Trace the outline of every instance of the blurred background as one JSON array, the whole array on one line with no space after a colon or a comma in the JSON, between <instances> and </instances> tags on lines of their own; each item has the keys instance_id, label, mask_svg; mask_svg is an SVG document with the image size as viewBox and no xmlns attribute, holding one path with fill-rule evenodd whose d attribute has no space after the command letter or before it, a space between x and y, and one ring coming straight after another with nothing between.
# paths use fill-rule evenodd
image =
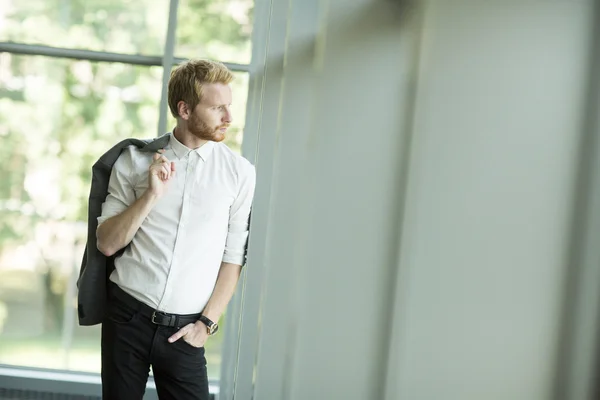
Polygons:
<instances>
[{"instance_id":1,"label":"blurred background","mask_svg":"<svg viewBox=\"0 0 600 400\"><path fill-rule=\"evenodd\" d=\"M431 400L585 400L598 399L600 290L600 78L600 6L596 0L254 0L148 0L144 1L4 0L0 2L0 292L0 390L34 390L98 398L99 328L77 326L75 310L76 279L83 250L91 163L122 137L152 137L170 130L174 123L167 113L165 85L173 65L188 57L210 57L224 62L234 71L234 127L227 143L257 166L257 181L247 266L223 322L223 332L206 344L212 394L220 399ZM146 398L156 398L150 380Z\"/></svg>"}]
</instances>

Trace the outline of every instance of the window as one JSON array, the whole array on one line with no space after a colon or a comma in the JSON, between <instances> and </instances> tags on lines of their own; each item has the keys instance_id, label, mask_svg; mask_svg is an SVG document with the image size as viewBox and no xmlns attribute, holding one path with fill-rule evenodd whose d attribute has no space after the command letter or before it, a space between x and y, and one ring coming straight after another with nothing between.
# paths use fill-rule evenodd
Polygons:
<instances>
[{"instance_id":1,"label":"window","mask_svg":"<svg viewBox=\"0 0 600 400\"><path fill-rule=\"evenodd\" d=\"M140 67L123 64L100 63L33 56L5 54L0 55L0 130L2 138L0 170L4 177L0 184L0 327L0 363L97 372L100 365L98 342L100 333L99 326L79 328L76 318L76 297L75 285L86 239L87 203L93 162L114 143L125 137L146 137L156 131L162 72L160 67Z\"/></svg>"},{"instance_id":2,"label":"window","mask_svg":"<svg viewBox=\"0 0 600 400\"><path fill-rule=\"evenodd\" d=\"M251 53L252 13L253 0L233 0L223 1L201 0L180 0L180 9L178 15L178 28L175 55L183 57L207 57L224 61L245 64L250 62Z\"/></svg>"},{"instance_id":3,"label":"window","mask_svg":"<svg viewBox=\"0 0 600 400\"><path fill-rule=\"evenodd\" d=\"M147 55L162 55L166 38L169 4L169 0L126 1L118 0L2 0L0 10L0 40L67 48Z\"/></svg>"},{"instance_id":4,"label":"window","mask_svg":"<svg viewBox=\"0 0 600 400\"><path fill-rule=\"evenodd\" d=\"M161 97L164 80L162 60L168 28L169 0L159 0L142 8L139 1L35 0L0 0L0 135L3 144L0 148L0 338L0 364L91 372L100 372L100 326L79 327L76 312L76 283L86 238L87 204L92 164L105 151L121 139L129 137L149 138L157 136L160 116L168 116L166 131L170 131L175 123ZM208 57L230 63L236 77L232 84L234 103L232 107L234 122L225 143L240 153L248 86L247 65L249 61L252 1L180 0L174 57ZM223 317L221 332L206 343L209 379L219 379L223 333L227 328ZM86 51L83 57L78 49Z\"/></svg>"}]
</instances>

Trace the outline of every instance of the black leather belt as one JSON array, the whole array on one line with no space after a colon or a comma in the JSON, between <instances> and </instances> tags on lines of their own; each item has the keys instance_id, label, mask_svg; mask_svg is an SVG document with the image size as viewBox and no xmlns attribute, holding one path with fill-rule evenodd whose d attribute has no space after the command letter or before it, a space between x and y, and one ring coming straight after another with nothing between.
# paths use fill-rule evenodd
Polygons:
<instances>
[{"instance_id":1,"label":"black leather belt","mask_svg":"<svg viewBox=\"0 0 600 400\"><path fill-rule=\"evenodd\" d=\"M111 282L110 285L110 289L113 297L117 300L138 311L142 315L146 317L154 324L161 326L180 328L188 324L196 322L202 313L190 314L175 314L167 313L156 310L128 294L117 285Z\"/></svg>"}]
</instances>

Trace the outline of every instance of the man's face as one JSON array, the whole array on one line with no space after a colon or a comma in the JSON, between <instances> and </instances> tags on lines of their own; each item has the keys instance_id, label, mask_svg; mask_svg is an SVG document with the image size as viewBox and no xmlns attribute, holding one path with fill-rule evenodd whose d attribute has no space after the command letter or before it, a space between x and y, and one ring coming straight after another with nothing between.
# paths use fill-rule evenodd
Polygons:
<instances>
[{"instance_id":1,"label":"man's face","mask_svg":"<svg viewBox=\"0 0 600 400\"><path fill-rule=\"evenodd\" d=\"M202 100L195 108L190 115L188 121L188 130L197 137L204 140L219 142L225 139L225 134L232 120L230 108L232 100L231 90L229 85L217 83L203 85Z\"/></svg>"}]
</instances>

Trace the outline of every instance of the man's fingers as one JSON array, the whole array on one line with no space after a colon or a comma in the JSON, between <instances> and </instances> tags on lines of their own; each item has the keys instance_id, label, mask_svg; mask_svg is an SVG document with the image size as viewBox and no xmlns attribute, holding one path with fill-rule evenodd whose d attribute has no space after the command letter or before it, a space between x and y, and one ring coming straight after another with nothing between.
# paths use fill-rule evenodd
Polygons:
<instances>
[{"instance_id":1,"label":"man's fingers","mask_svg":"<svg viewBox=\"0 0 600 400\"><path fill-rule=\"evenodd\" d=\"M161 171L161 176L162 174L163 179L169 179L170 175L170 171L165 164L162 164L160 171Z\"/></svg>"},{"instance_id":2,"label":"man's fingers","mask_svg":"<svg viewBox=\"0 0 600 400\"><path fill-rule=\"evenodd\" d=\"M155 164L165 162L169 162L169 160L164 156L165 150L163 149L159 149L154 153L152 158L153 160L153 164Z\"/></svg>"},{"instance_id":3,"label":"man's fingers","mask_svg":"<svg viewBox=\"0 0 600 400\"><path fill-rule=\"evenodd\" d=\"M168 339L169 342L172 343L178 340L182 337L187 333L187 326L183 328L182 328Z\"/></svg>"},{"instance_id":4,"label":"man's fingers","mask_svg":"<svg viewBox=\"0 0 600 400\"><path fill-rule=\"evenodd\" d=\"M153 161L155 161L162 157L164 157L163 155L165 151L164 149L158 149L153 155Z\"/></svg>"},{"instance_id":5,"label":"man's fingers","mask_svg":"<svg viewBox=\"0 0 600 400\"><path fill-rule=\"evenodd\" d=\"M171 167L170 166L170 162L160 159L159 159L155 161L150 165L150 169L154 169L156 168L160 170L165 169L170 172Z\"/></svg>"},{"instance_id":6,"label":"man's fingers","mask_svg":"<svg viewBox=\"0 0 600 400\"><path fill-rule=\"evenodd\" d=\"M193 329L194 325L195 324L188 324L182 328L168 339L169 342L172 343L178 340L187 334L188 334L191 329Z\"/></svg>"},{"instance_id":7,"label":"man's fingers","mask_svg":"<svg viewBox=\"0 0 600 400\"><path fill-rule=\"evenodd\" d=\"M170 161L162 154L157 152L153 154L153 161L150 169L152 170L154 174L158 176L161 180L165 181L170 179L173 174L175 170L175 163Z\"/></svg>"},{"instance_id":8,"label":"man's fingers","mask_svg":"<svg viewBox=\"0 0 600 400\"><path fill-rule=\"evenodd\" d=\"M160 155L159 157L154 160L154 163L158 164L169 163L169 161L164 155Z\"/></svg>"}]
</instances>

